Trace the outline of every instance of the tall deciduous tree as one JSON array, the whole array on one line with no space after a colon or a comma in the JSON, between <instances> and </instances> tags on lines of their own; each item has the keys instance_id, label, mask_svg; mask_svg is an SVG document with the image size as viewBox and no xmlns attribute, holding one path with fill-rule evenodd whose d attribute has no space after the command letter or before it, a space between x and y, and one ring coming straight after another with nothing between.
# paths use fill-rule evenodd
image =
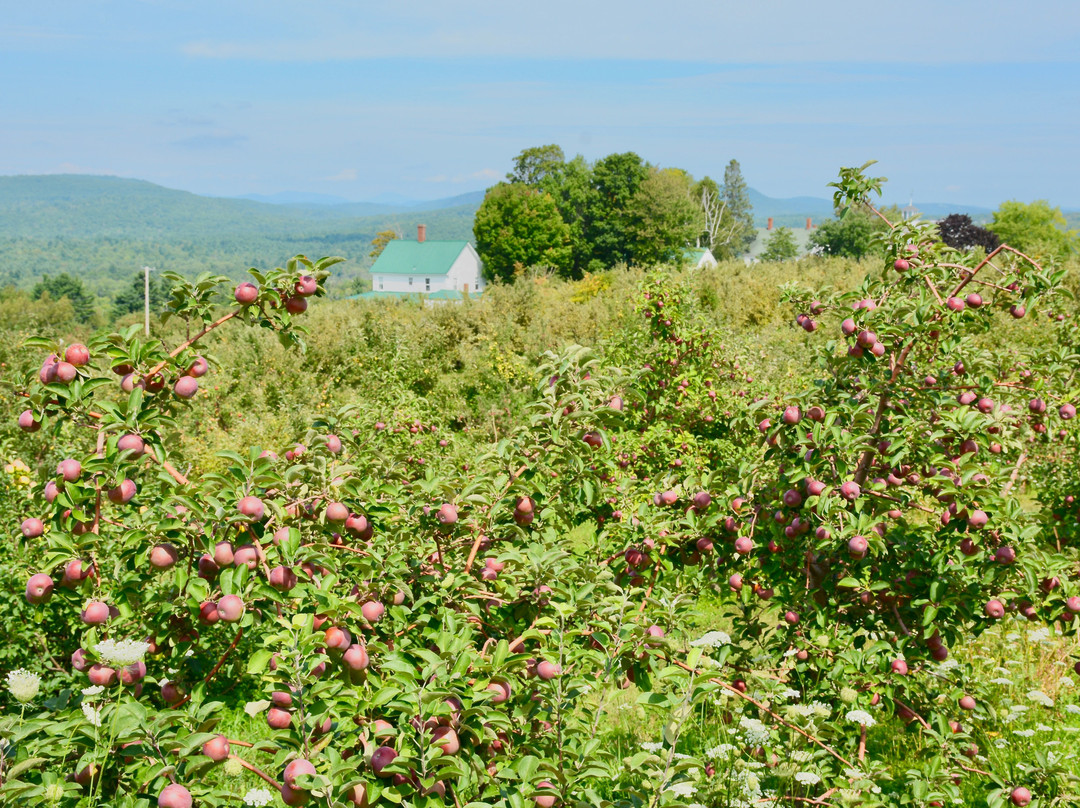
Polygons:
<instances>
[{"instance_id":1,"label":"tall deciduous tree","mask_svg":"<svg viewBox=\"0 0 1080 808\"><path fill-rule=\"evenodd\" d=\"M500 183L488 190L475 218L474 233L478 252L484 263L484 271L489 279L512 280L516 274L531 266L545 266L553 268L563 274L568 273L571 258L570 229L562 219L552 196L522 183Z\"/></svg>"},{"instance_id":2,"label":"tall deciduous tree","mask_svg":"<svg viewBox=\"0 0 1080 808\"><path fill-rule=\"evenodd\" d=\"M546 187L546 182L553 180L558 184L558 177L565 162L565 156L561 147L555 144L524 149L515 159L513 170L507 174L506 181L533 186L550 192L550 188Z\"/></svg>"},{"instance_id":3,"label":"tall deciduous tree","mask_svg":"<svg viewBox=\"0 0 1080 808\"><path fill-rule=\"evenodd\" d=\"M1016 201L1006 201L994 213L989 229L1005 242L1027 253L1036 253L1061 259L1076 251L1080 246L1080 240L1076 231L1068 230L1066 220L1059 207L1053 207L1045 200L1037 200L1029 204Z\"/></svg>"},{"instance_id":4,"label":"tall deciduous tree","mask_svg":"<svg viewBox=\"0 0 1080 808\"><path fill-rule=\"evenodd\" d=\"M658 169L652 168L644 179L628 206L629 233L635 262L644 265L673 261L688 247L694 245L703 227L703 216L701 208L693 196L693 180L687 173L679 169Z\"/></svg>"},{"instance_id":5,"label":"tall deciduous tree","mask_svg":"<svg viewBox=\"0 0 1080 808\"><path fill-rule=\"evenodd\" d=\"M585 230L586 236L593 248L588 268L591 272L611 267L618 263L630 263L634 258L634 249L629 237L629 207L631 202L647 175L647 166L637 153L627 152L607 156L597 161L593 168L593 188L595 193Z\"/></svg>"},{"instance_id":6,"label":"tall deciduous tree","mask_svg":"<svg viewBox=\"0 0 1080 808\"><path fill-rule=\"evenodd\" d=\"M798 258L799 250L792 230L787 227L780 227L771 233L766 242L765 247L760 256L761 261L774 262L781 262Z\"/></svg>"}]
</instances>

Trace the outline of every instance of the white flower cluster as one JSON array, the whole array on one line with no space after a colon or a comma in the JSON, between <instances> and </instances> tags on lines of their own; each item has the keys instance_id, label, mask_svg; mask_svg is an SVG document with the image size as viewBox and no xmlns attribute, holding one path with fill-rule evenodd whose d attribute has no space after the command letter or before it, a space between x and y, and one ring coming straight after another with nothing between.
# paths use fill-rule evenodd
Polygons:
<instances>
[{"instance_id":1,"label":"white flower cluster","mask_svg":"<svg viewBox=\"0 0 1080 808\"><path fill-rule=\"evenodd\" d=\"M782 701L796 701L801 698L801 694L798 690L790 689L785 689L776 696L777 700Z\"/></svg>"},{"instance_id":2,"label":"white flower cluster","mask_svg":"<svg viewBox=\"0 0 1080 808\"><path fill-rule=\"evenodd\" d=\"M1065 705L1065 710L1069 713L1075 715L1080 715L1080 705L1073 704Z\"/></svg>"},{"instance_id":3,"label":"white flower cluster","mask_svg":"<svg viewBox=\"0 0 1080 808\"><path fill-rule=\"evenodd\" d=\"M717 648L731 644L731 637L725 632L717 630L708 632L698 639L691 642L690 646L695 647Z\"/></svg>"},{"instance_id":4,"label":"white flower cluster","mask_svg":"<svg viewBox=\"0 0 1080 808\"><path fill-rule=\"evenodd\" d=\"M805 785L814 785L820 782L821 780L820 776L811 772L800 771L794 775L794 779L798 782Z\"/></svg>"},{"instance_id":5,"label":"white flower cluster","mask_svg":"<svg viewBox=\"0 0 1080 808\"><path fill-rule=\"evenodd\" d=\"M1027 693L1027 698L1032 701L1045 707L1054 707L1054 700L1040 690L1032 690Z\"/></svg>"},{"instance_id":6,"label":"white flower cluster","mask_svg":"<svg viewBox=\"0 0 1080 808\"><path fill-rule=\"evenodd\" d=\"M1059 686L1063 688L1070 688L1075 687L1075 683L1073 679L1068 676L1063 676L1059 682Z\"/></svg>"},{"instance_id":7,"label":"white flower cluster","mask_svg":"<svg viewBox=\"0 0 1080 808\"><path fill-rule=\"evenodd\" d=\"M998 678L991 679L989 683L996 684L1002 686L1012 686L1013 682L1009 678L1003 677L996 677Z\"/></svg>"},{"instance_id":8,"label":"white flower cluster","mask_svg":"<svg viewBox=\"0 0 1080 808\"><path fill-rule=\"evenodd\" d=\"M937 665L939 671L946 672L960 668L960 662L954 658L948 658Z\"/></svg>"},{"instance_id":9,"label":"white flower cluster","mask_svg":"<svg viewBox=\"0 0 1080 808\"><path fill-rule=\"evenodd\" d=\"M111 639L102 641L93 646L93 651L104 663L112 667L120 668L135 664L143 660L150 646L146 643L128 639L117 641Z\"/></svg>"},{"instance_id":10,"label":"white flower cluster","mask_svg":"<svg viewBox=\"0 0 1080 808\"><path fill-rule=\"evenodd\" d=\"M762 746L767 743L770 736L770 732L769 727L757 719L744 716L740 718L740 724L743 729L744 740L746 744L753 747Z\"/></svg>"},{"instance_id":11,"label":"white flower cluster","mask_svg":"<svg viewBox=\"0 0 1080 808\"><path fill-rule=\"evenodd\" d=\"M81 705L82 711L87 721L95 727L101 727L102 724L101 713L100 709L94 707L90 704L84 701Z\"/></svg>"},{"instance_id":12,"label":"white flower cluster","mask_svg":"<svg viewBox=\"0 0 1080 808\"><path fill-rule=\"evenodd\" d=\"M726 759L730 757L732 753L737 751L737 747L731 744L722 743L717 746L706 750L705 756L711 759Z\"/></svg>"},{"instance_id":13,"label":"white flower cluster","mask_svg":"<svg viewBox=\"0 0 1080 808\"><path fill-rule=\"evenodd\" d=\"M40 691L41 680L39 675L22 669L16 669L9 672L7 676L7 685L13 697L21 703L27 703L36 698Z\"/></svg>"},{"instance_id":14,"label":"white flower cluster","mask_svg":"<svg viewBox=\"0 0 1080 808\"><path fill-rule=\"evenodd\" d=\"M96 685L84 688L81 691L84 697L92 698L104 692L104 687L99 685Z\"/></svg>"},{"instance_id":15,"label":"white flower cluster","mask_svg":"<svg viewBox=\"0 0 1080 808\"><path fill-rule=\"evenodd\" d=\"M244 804L253 808L262 808L271 804L274 800L274 794L270 790L263 788L252 788L244 795Z\"/></svg>"},{"instance_id":16,"label":"white flower cluster","mask_svg":"<svg viewBox=\"0 0 1080 808\"><path fill-rule=\"evenodd\" d=\"M846 715L847 720L857 723L865 727L873 727L877 722L868 712L861 710L851 710Z\"/></svg>"},{"instance_id":17,"label":"white flower cluster","mask_svg":"<svg viewBox=\"0 0 1080 808\"><path fill-rule=\"evenodd\" d=\"M1014 730L1013 734L1023 737L1028 738L1032 737L1035 733L1035 730L1029 729L1025 729L1023 730Z\"/></svg>"},{"instance_id":18,"label":"white flower cluster","mask_svg":"<svg viewBox=\"0 0 1080 808\"><path fill-rule=\"evenodd\" d=\"M641 744L642 749L649 752L654 753L658 752L664 748L664 744L659 742L645 742Z\"/></svg>"},{"instance_id":19,"label":"white flower cluster","mask_svg":"<svg viewBox=\"0 0 1080 808\"><path fill-rule=\"evenodd\" d=\"M1051 636L1051 633L1049 629L1045 627L1040 627L1042 628L1035 629L1028 632L1028 637L1031 642L1041 642L1049 640Z\"/></svg>"}]
</instances>

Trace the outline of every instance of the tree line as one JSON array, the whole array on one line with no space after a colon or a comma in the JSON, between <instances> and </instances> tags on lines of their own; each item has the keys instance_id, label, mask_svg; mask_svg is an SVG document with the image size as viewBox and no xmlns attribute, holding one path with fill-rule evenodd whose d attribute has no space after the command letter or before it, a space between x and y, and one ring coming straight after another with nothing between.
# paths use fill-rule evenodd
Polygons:
<instances>
[{"instance_id":1,"label":"tree line","mask_svg":"<svg viewBox=\"0 0 1080 808\"><path fill-rule=\"evenodd\" d=\"M489 188L473 222L476 245L489 277L510 280L529 266L546 266L563 277L574 278L621 264L650 265L678 260L688 248L709 248L719 260L744 254L756 236L747 187L738 162L732 159L726 167L722 184L707 176L697 181L685 170L652 165L633 152L611 154L590 163L581 154L568 161L560 145L551 144L522 150L503 182Z\"/></svg>"}]
</instances>

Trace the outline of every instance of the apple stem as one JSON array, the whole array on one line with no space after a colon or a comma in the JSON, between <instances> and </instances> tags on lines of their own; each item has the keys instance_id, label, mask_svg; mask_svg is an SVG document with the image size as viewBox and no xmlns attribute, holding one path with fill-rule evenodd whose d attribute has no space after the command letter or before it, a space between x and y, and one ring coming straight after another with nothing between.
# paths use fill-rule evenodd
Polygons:
<instances>
[{"instance_id":1,"label":"apple stem","mask_svg":"<svg viewBox=\"0 0 1080 808\"><path fill-rule=\"evenodd\" d=\"M255 774L279 791L281 790L281 784L276 782L259 768L240 757L230 753L229 758L237 761L242 766Z\"/></svg>"}]
</instances>

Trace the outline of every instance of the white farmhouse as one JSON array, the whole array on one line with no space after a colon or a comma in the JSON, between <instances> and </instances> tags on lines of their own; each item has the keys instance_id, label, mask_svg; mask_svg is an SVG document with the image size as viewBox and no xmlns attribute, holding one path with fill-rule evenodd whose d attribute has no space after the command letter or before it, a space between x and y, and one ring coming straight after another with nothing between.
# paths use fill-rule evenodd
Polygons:
<instances>
[{"instance_id":1,"label":"white farmhouse","mask_svg":"<svg viewBox=\"0 0 1080 808\"><path fill-rule=\"evenodd\" d=\"M421 224L418 228L417 241L393 240L388 243L371 268L372 291L362 297L399 297L407 295L422 295L433 300L459 300L471 293L479 294L484 289L481 260L474 247L468 241L439 241L426 239L426 226Z\"/></svg>"}]
</instances>

